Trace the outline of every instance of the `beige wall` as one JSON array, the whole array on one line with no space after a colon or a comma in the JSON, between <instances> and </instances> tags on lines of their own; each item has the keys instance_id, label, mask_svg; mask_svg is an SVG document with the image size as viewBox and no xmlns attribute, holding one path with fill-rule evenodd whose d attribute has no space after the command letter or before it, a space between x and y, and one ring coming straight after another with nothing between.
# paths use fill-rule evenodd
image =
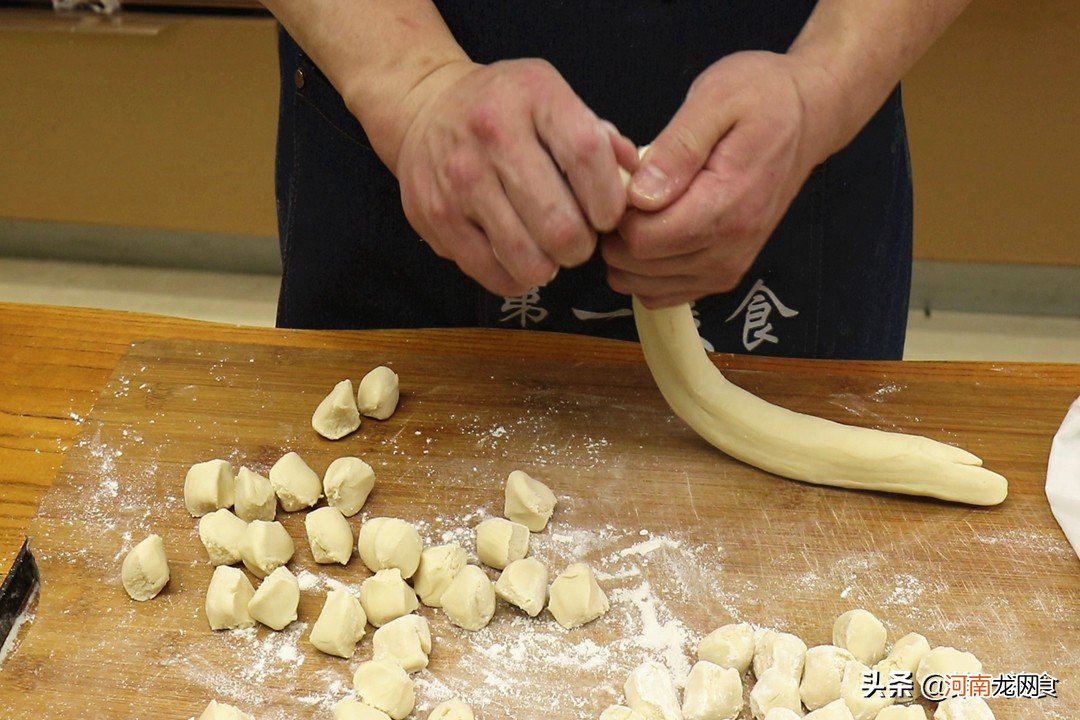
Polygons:
<instances>
[{"instance_id":1,"label":"beige wall","mask_svg":"<svg viewBox=\"0 0 1080 720\"><path fill-rule=\"evenodd\" d=\"M273 159L277 96L274 27L270 19L162 16L143 24L145 32L75 33L28 27L0 13L0 152L0 218L34 219L274 236ZM1080 146L1076 129L1080 122L1080 3L1066 0L979 0L912 73L905 87L916 184L916 255L928 259L1080 265Z\"/></svg>"}]
</instances>

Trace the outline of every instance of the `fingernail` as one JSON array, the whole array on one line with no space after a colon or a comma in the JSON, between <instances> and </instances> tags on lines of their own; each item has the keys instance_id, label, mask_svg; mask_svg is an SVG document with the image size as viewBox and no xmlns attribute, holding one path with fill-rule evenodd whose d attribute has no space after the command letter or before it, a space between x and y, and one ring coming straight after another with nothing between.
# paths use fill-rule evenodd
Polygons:
<instances>
[{"instance_id":1,"label":"fingernail","mask_svg":"<svg viewBox=\"0 0 1080 720\"><path fill-rule=\"evenodd\" d=\"M635 193L644 198L654 201L662 201L668 190L668 179L665 173L657 166L650 164L639 170L633 177L632 188Z\"/></svg>"}]
</instances>

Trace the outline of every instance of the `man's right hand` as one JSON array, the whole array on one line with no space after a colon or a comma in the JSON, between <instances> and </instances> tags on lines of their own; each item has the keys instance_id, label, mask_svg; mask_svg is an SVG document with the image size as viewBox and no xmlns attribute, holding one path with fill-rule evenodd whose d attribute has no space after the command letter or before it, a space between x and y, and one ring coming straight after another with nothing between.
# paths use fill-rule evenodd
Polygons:
<instances>
[{"instance_id":1,"label":"man's right hand","mask_svg":"<svg viewBox=\"0 0 1080 720\"><path fill-rule=\"evenodd\" d=\"M417 84L401 104L411 114L391 166L400 183L404 211L410 223L439 256L450 259L491 292L505 296L520 295L532 287L551 282L560 267L572 267L588 261L596 247L597 231L610 231L620 222L628 201L618 166L634 171L638 158L634 145L610 125L596 117L548 62L528 59L480 65L464 61L444 65Z\"/></svg>"}]
</instances>

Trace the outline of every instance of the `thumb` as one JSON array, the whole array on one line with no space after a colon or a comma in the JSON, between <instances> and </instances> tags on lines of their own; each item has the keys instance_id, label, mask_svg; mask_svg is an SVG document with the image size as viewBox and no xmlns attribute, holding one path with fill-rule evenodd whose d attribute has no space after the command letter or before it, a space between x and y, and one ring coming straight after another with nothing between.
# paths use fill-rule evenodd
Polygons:
<instances>
[{"instance_id":1,"label":"thumb","mask_svg":"<svg viewBox=\"0 0 1080 720\"><path fill-rule=\"evenodd\" d=\"M692 91L665 128L648 148L631 180L630 201L632 205L646 212L658 211L671 204L681 196L707 161L716 145L733 124L721 102L709 93Z\"/></svg>"}]
</instances>

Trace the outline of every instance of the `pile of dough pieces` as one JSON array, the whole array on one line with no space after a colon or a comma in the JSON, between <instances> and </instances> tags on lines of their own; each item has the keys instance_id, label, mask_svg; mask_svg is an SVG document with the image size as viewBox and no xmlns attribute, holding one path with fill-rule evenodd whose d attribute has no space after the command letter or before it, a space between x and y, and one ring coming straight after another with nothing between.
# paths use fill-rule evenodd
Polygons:
<instances>
[{"instance_id":1,"label":"pile of dough pieces","mask_svg":"<svg viewBox=\"0 0 1080 720\"><path fill-rule=\"evenodd\" d=\"M837 617L833 629L832 644L808 648L796 635L751 627L747 622L722 626L705 637L697 647L698 660L688 676L681 705L670 670L652 661L634 668L624 686L625 705L612 705L600 715L601 720L735 720L744 708L743 676L751 669L756 680L749 693L750 710L755 720L928 720L922 705L897 705L895 699L882 696L865 697L862 673L877 670L884 685L892 672L910 671L917 695L923 679L932 674L978 674L983 664L973 655L947 646L932 648L924 636L913 632L897 640L887 654L887 629L870 612L856 608ZM941 701L933 715L934 720L993 720L994 715L983 699L958 697Z\"/></svg>"},{"instance_id":2,"label":"pile of dough pieces","mask_svg":"<svg viewBox=\"0 0 1080 720\"><path fill-rule=\"evenodd\" d=\"M395 412L399 399L399 379L397 373L385 366L379 366L367 373L362 379L354 397L352 381L348 379L340 381L319 404L313 414L311 423L314 430L327 439L337 440L357 430L361 424L361 415L380 420L388 419Z\"/></svg>"}]
</instances>

